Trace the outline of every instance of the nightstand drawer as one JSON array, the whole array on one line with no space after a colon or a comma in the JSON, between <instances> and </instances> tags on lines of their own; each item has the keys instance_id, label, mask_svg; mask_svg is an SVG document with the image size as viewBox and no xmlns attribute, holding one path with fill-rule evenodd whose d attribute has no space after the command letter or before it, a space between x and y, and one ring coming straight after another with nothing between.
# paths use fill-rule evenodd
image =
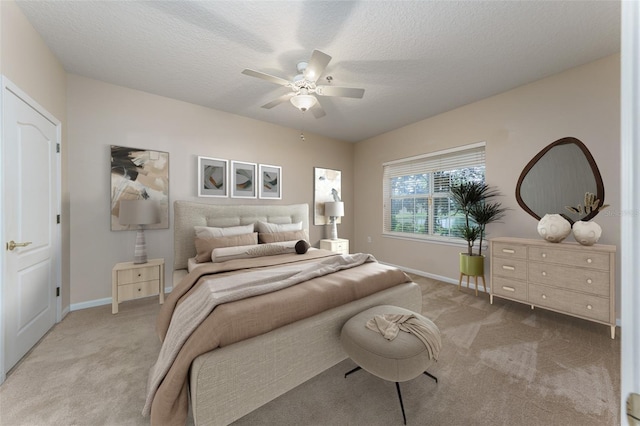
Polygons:
<instances>
[{"instance_id":1,"label":"nightstand drawer","mask_svg":"<svg viewBox=\"0 0 640 426\"><path fill-rule=\"evenodd\" d=\"M157 265L155 266L143 267L132 269L125 270L121 270L117 272L118 276L118 285L130 284L131 283L136 283L159 279L160 273L160 269Z\"/></svg>"},{"instance_id":2,"label":"nightstand drawer","mask_svg":"<svg viewBox=\"0 0 640 426\"><path fill-rule=\"evenodd\" d=\"M112 314L118 313L118 304L123 301L155 295L159 295L159 300L160 304L164 303L164 259L150 259L147 263L138 264L131 262L122 262L115 265L112 270Z\"/></svg>"},{"instance_id":3,"label":"nightstand drawer","mask_svg":"<svg viewBox=\"0 0 640 426\"><path fill-rule=\"evenodd\" d=\"M338 239L334 240L328 239L321 239L320 242L320 248L323 249L332 251L336 253L343 254L349 254L349 240L345 239Z\"/></svg>"},{"instance_id":4,"label":"nightstand drawer","mask_svg":"<svg viewBox=\"0 0 640 426\"><path fill-rule=\"evenodd\" d=\"M118 302L144 297L155 295L157 295L159 290L159 280L152 280L122 285L118 285Z\"/></svg>"}]
</instances>

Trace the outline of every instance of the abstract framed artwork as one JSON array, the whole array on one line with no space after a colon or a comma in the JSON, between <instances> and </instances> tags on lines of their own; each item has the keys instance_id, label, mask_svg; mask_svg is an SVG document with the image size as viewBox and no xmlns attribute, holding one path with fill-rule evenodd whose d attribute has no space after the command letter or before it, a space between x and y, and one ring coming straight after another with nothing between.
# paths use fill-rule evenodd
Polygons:
<instances>
[{"instance_id":1,"label":"abstract framed artwork","mask_svg":"<svg viewBox=\"0 0 640 426\"><path fill-rule=\"evenodd\" d=\"M314 225L324 225L329 222L324 214L324 203L332 201L341 201L341 171L323 168L314 167ZM341 218L337 217L336 223L341 223Z\"/></svg>"},{"instance_id":2,"label":"abstract framed artwork","mask_svg":"<svg viewBox=\"0 0 640 426\"><path fill-rule=\"evenodd\" d=\"M264 199L282 199L282 170L280 166L260 164L259 169L260 184L259 185L259 198Z\"/></svg>"},{"instance_id":3,"label":"abstract framed artwork","mask_svg":"<svg viewBox=\"0 0 640 426\"><path fill-rule=\"evenodd\" d=\"M198 197L228 197L229 192L228 177L228 160L198 156Z\"/></svg>"},{"instance_id":4,"label":"abstract framed artwork","mask_svg":"<svg viewBox=\"0 0 640 426\"><path fill-rule=\"evenodd\" d=\"M120 201L127 199L144 199L156 201L160 209L160 222L156 224L145 225L145 229L169 229L169 153L160 151L110 145L111 158L111 231L117 231L134 229L133 225L120 225L119 218Z\"/></svg>"},{"instance_id":5,"label":"abstract framed artwork","mask_svg":"<svg viewBox=\"0 0 640 426\"><path fill-rule=\"evenodd\" d=\"M257 176L257 164L255 163L242 162L238 161L231 161L231 175L232 179L231 198L257 198L257 184L256 180Z\"/></svg>"}]
</instances>

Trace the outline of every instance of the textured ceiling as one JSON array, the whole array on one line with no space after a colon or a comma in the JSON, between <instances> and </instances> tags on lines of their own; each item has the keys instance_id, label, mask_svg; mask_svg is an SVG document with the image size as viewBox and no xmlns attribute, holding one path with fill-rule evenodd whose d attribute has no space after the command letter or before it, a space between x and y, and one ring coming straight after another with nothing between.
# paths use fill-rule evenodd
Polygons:
<instances>
[{"instance_id":1,"label":"textured ceiling","mask_svg":"<svg viewBox=\"0 0 640 426\"><path fill-rule=\"evenodd\" d=\"M363 1L167 1L20 1L16 2L68 72L276 124L347 141L359 141L620 51L620 1ZM241 74L247 67L291 80L296 73L296 62L308 60L314 48L333 56L320 82L329 74L333 85L365 88L364 99L318 97L327 114L318 120L308 113L302 113L287 102L267 111L260 106L288 92L287 88Z\"/></svg>"}]
</instances>

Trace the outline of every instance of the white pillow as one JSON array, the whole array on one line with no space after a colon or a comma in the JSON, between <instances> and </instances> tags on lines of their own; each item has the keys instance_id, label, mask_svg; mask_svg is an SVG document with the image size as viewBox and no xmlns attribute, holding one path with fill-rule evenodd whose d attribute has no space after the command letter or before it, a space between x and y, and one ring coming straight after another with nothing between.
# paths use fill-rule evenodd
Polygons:
<instances>
[{"instance_id":1,"label":"white pillow","mask_svg":"<svg viewBox=\"0 0 640 426\"><path fill-rule=\"evenodd\" d=\"M267 244L263 244L216 248L212 250L211 258L212 262L223 262L228 260L249 258L274 255L288 253L295 253L295 241L290 242Z\"/></svg>"},{"instance_id":2,"label":"white pillow","mask_svg":"<svg viewBox=\"0 0 640 426\"><path fill-rule=\"evenodd\" d=\"M254 232L254 224L247 224L249 225L218 228L220 227L194 226L195 233L197 238L209 238L224 237L247 234Z\"/></svg>"},{"instance_id":3,"label":"white pillow","mask_svg":"<svg viewBox=\"0 0 640 426\"><path fill-rule=\"evenodd\" d=\"M258 245L244 245L246 246L241 246L225 247L215 248L212 250L211 259L212 262L223 262L228 260L237 259L248 258L250 257L247 253L248 250L257 246Z\"/></svg>"},{"instance_id":4,"label":"white pillow","mask_svg":"<svg viewBox=\"0 0 640 426\"><path fill-rule=\"evenodd\" d=\"M291 231L297 231L302 230L302 222L293 223L287 224L281 224L269 223L261 221L258 221L258 232L263 233L269 233Z\"/></svg>"}]
</instances>

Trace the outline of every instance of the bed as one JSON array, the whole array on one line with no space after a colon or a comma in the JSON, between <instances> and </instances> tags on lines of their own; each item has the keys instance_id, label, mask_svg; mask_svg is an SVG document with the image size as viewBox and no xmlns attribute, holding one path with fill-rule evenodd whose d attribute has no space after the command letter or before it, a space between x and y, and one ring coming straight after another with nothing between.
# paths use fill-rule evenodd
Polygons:
<instances>
[{"instance_id":1,"label":"bed","mask_svg":"<svg viewBox=\"0 0 640 426\"><path fill-rule=\"evenodd\" d=\"M418 285L406 279L401 283L395 284L383 290L315 314L256 336L218 348L197 356L189 367L188 395L194 422L199 425L222 425L229 424L347 358L340 345L339 338L341 327L352 316L368 308L382 304L391 304L420 312L422 296ZM194 272L188 274L189 259L196 255L194 226L229 227L251 224L260 221L279 224L301 223L308 236L309 209L307 204L287 205L216 205L183 201L175 201L174 209L174 289L182 279L188 281ZM337 256L318 249L310 249L311 257ZM165 423L156 415L156 419L151 411L151 423ZM393 269L377 263L366 267ZM184 409L166 406L162 411ZM170 421L181 420L184 416L178 415ZM161 404L176 404L175 401L166 401Z\"/></svg>"}]
</instances>

